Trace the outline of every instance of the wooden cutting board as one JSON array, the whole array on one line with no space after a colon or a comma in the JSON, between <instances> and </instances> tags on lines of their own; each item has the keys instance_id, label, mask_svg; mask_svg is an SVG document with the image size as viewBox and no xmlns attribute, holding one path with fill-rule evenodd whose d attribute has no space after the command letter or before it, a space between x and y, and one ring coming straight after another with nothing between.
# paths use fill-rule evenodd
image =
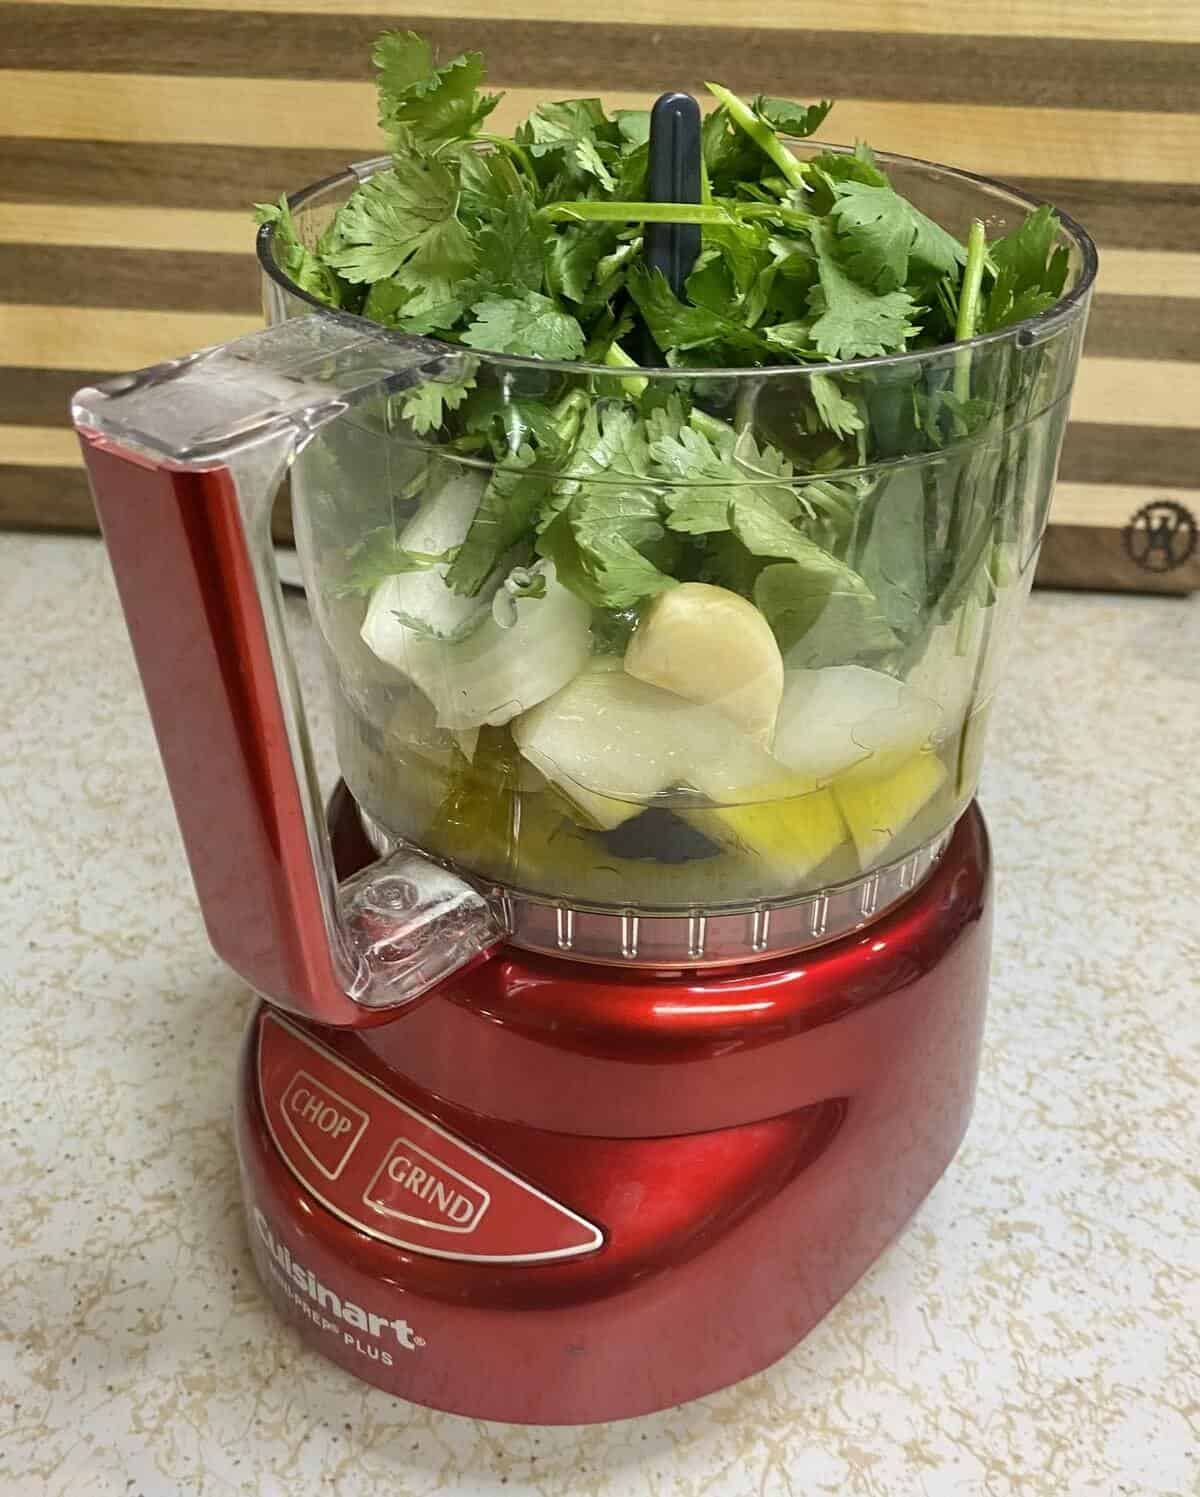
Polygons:
<instances>
[{"instance_id":1,"label":"wooden cutting board","mask_svg":"<svg viewBox=\"0 0 1200 1497\"><path fill-rule=\"evenodd\" d=\"M92 528L91 507L66 413L70 392L92 379L226 339L259 324L249 205L317 178L378 150L368 59L371 38L387 24L414 24L448 52L475 46L489 57L493 84L509 90L496 119L509 126L541 98L595 92L614 105L642 104L665 87L697 88L712 74L739 89L838 99L829 133L999 176L1079 217L1101 244L1102 269L1038 581L1049 585L1185 592L1200 585L1194 521L1200 517L1200 193L1200 0L977 0L966 12L912 0L778 0L768 11L745 0L615 0L592 22L564 0L423 0L414 13L389 0L202 0L171 6L124 0L70 4L0 4L0 525Z\"/></svg>"}]
</instances>

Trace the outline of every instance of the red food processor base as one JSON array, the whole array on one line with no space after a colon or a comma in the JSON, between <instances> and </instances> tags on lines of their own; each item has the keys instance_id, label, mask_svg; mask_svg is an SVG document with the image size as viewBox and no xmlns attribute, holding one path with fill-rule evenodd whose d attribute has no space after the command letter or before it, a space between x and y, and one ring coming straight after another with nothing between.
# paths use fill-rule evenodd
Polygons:
<instances>
[{"instance_id":1,"label":"red food processor base","mask_svg":"<svg viewBox=\"0 0 1200 1497\"><path fill-rule=\"evenodd\" d=\"M373 1029L324 1030L261 1006L250 1021L241 1061L237 1136L255 1264L273 1301L315 1350L389 1393L441 1410L506 1422L579 1423L638 1415L698 1397L762 1369L791 1349L849 1289L901 1229L954 1156L971 1114L984 1012L990 934L989 855L983 818L972 805L930 877L901 905L847 938L799 955L729 970L660 973L572 963L506 949ZM331 806L331 824L343 874L370 857L348 795Z\"/></svg>"}]
</instances>

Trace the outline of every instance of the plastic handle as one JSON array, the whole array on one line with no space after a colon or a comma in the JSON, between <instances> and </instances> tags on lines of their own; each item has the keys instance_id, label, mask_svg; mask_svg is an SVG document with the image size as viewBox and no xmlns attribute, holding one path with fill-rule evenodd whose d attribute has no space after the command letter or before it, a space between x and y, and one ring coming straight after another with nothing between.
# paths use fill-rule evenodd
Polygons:
<instances>
[{"instance_id":1,"label":"plastic handle","mask_svg":"<svg viewBox=\"0 0 1200 1497\"><path fill-rule=\"evenodd\" d=\"M336 887L299 693L284 633L281 595L269 530L270 510L284 472L309 435L362 399L454 373L458 356L437 344L369 332L337 317L314 315L78 393L73 414L200 902L214 948L262 997L327 1025L353 1025L419 997L438 981L490 951L504 934L486 901L469 885L407 848Z\"/></svg>"}]
</instances>

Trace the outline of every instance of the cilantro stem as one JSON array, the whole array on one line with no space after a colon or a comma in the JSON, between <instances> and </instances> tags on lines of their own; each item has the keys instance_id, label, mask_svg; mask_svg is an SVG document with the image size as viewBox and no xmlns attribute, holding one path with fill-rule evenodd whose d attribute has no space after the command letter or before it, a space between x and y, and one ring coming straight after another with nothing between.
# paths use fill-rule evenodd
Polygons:
<instances>
[{"instance_id":1,"label":"cilantro stem","mask_svg":"<svg viewBox=\"0 0 1200 1497\"><path fill-rule=\"evenodd\" d=\"M725 108L733 122L777 165L791 187L802 188L805 184L805 171L802 165L783 144L776 133L746 102L726 88L707 81L705 87Z\"/></svg>"},{"instance_id":2,"label":"cilantro stem","mask_svg":"<svg viewBox=\"0 0 1200 1497\"><path fill-rule=\"evenodd\" d=\"M476 138L508 153L520 166L530 180L536 182L536 171L529 155L515 140L499 135L481 132Z\"/></svg>"},{"instance_id":3,"label":"cilantro stem","mask_svg":"<svg viewBox=\"0 0 1200 1497\"><path fill-rule=\"evenodd\" d=\"M813 221L813 214L782 205L726 201L695 204L676 203L590 200L564 201L547 204L538 212L548 222L585 223L645 223L698 224L702 226L733 227L742 222L764 220L795 228L804 228Z\"/></svg>"},{"instance_id":4,"label":"cilantro stem","mask_svg":"<svg viewBox=\"0 0 1200 1497\"><path fill-rule=\"evenodd\" d=\"M983 223L977 219L972 221L967 242L967 254L960 294L955 333L956 341L963 342L975 336L979 320L982 280L987 257L986 235ZM970 396L971 356L968 350L959 350L955 356L954 393L959 402L966 402Z\"/></svg>"},{"instance_id":5,"label":"cilantro stem","mask_svg":"<svg viewBox=\"0 0 1200 1497\"><path fill-rule=\"evenodd\" d=\"M602 360L606 366L617 369L640 369L640 365L621 347L620 343L614 340L609 345ZM649 383L647 378L639 374L621 379L620 384L635 400L645 393Z\"/></svg>"},{"instance_id":6,"label":"cilantro stem","mask_svg":"<svg viewBox=\"0 0 1200 1497\"><path fill-rule=\"evenodd\" d=\"M737 436L734 427L705 411L698 406L694 406L688 417L689 424L699 433L715 443L721 443Z\"/></svg>"},{"instance_id":7,"label":"cilantro stem","mask_svg":"<svg viewBox=\"0 0 1200 1497\"><path fill-rule=\"evenodd\" d=\"M582 223L591 222L630 222L675 223L729 226L737 221L725 208L715 205L581 200L577 202L565 201L548 204L538 212L550 222Z\"/></svg>"}]
</instances>

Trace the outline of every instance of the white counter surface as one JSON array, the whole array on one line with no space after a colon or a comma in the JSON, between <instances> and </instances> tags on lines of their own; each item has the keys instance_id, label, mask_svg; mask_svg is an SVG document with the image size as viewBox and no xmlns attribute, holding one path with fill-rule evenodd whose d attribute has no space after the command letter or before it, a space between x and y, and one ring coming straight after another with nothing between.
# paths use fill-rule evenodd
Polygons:
<instances>
[{"instance_id":1,"label":"white counter surface","mask_svg":"<svg viewBox=\"0 0 1200 1497\"><path fill-rule=\"evenodd\" d=\"M1200 601L1035 594L997 715L982 798L994 839L999 888L990 1017L977 1112L962 1152L902 1238L797 1351L763 1375L685 1408L615 1426L556 1430L493 1425L428 1412L370 1390L307 1352L270 1312L254 1276L240 1214L230 1121L233 1063L249 998L207 947L102 551L93 540L0 535L0 771L7 842L0 865L0 1492L6 1497L231 1497L235 1494L506 1497L974 1497L1194 1497L1200 1489L1200 1090L1200 794Z\"/></svg>"}]
</instances>

